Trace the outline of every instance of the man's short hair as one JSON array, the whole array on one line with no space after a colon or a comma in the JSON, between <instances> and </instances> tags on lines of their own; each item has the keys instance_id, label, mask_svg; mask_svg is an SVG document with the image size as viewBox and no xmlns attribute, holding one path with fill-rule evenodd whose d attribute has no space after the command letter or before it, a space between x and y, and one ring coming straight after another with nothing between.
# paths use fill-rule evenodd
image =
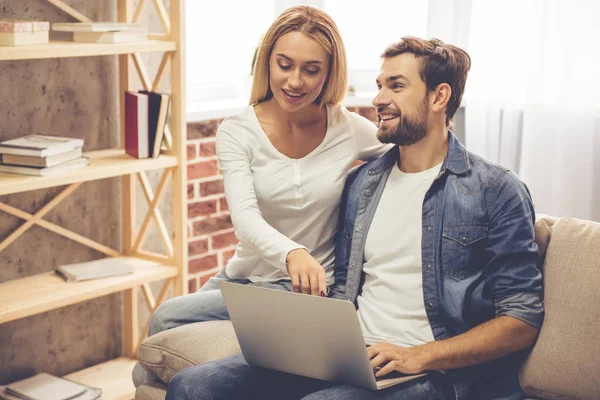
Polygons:
<instances>
[{"instance_id":1,"label":"man's short hair","mask_svg":"<svg viewBox=\"0 0 600 400\"><path fill-rule=\"evenodd\" d=\"M446 126L454 116L460 105L466 83L467 75L471 65L471 60L467 52L456 46L445 43L438 39L427 40L414 37L406 36L396 43L390 44L381 56L383 58L388 58L407 53L414 55L420 63L419 70L421 79L425 82L428 92L433 91L440 83L447 83L451 88L451 97L446 108Z\"/></svg>"}]
</instances>

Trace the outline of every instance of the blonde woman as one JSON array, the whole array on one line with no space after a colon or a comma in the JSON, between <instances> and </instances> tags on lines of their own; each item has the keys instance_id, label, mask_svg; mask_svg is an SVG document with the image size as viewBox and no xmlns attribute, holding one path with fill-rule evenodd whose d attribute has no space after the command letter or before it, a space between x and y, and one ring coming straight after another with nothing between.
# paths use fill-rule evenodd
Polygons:
<instances>
[{"instance_id":1,"label":"blonde woman","mask_svg":"<svg viewBox=\"0 0 600 400\"><path fill-rule=\"evenodd\" d=\"M191 322L229 318L219 288L219 283L224 280L322 296L327 296L327 287L333 284L334 244L341 196L348 170L356 160L368 160L382 155L388 148L376 139L377 128L365 118L350 112L340 105L347 89L347 70L345 50L337 27L329 15L308 5L288 8L278 17L265 34L256 56L250 105L240 113L227 117L219 127L216 139L217 155L224 178L225 192L238 242L234 256L217 276L210 279L198 292L169 300L159 307L152 319L149 335Z\"/></svg>"}]
</instances>

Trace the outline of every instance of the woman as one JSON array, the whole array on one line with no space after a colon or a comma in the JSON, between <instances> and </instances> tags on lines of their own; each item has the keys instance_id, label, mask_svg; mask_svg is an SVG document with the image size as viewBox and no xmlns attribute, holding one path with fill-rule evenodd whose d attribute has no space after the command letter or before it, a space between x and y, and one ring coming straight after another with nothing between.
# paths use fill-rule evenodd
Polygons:
<instances>
[{"instance_id":1,"label":"woman","mask_svg":"<svg viewBox=\"0 0 600 400\"><path fill-rule=\"evenodd\" d=\"M221 272L206 283L198 292L169 300L160 306L152 318L149 335L187 323L229 318L219 288L219 282L224 280L323 296L327 295L327 286L333 284L334 236L336 232L340 200L347 172L357 159L366 160L382 155L389 147L382 145L376 138L376 127L370 122L339 105L346 92L347 74L345 50L336 25L326 13L310 6L297 6L285 10L269 28L258 50L255 66L250 106L241 112L225 119L219 127L216 139L217 155L224 178L225 192L238 242L235 254Z\"/></svg>"}]
</instances>

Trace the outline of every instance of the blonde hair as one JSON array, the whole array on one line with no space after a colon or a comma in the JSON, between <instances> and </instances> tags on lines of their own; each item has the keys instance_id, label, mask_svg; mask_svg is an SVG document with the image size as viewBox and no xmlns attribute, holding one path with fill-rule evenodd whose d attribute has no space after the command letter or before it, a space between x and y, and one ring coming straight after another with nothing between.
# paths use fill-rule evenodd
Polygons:
<instances>
[{"instance_id":1,"label":"blonde hair","mask_svg":"<svg viewBox=\"0 0 600 400\"><path fill-rule=\"evenodd\" d=\"M346 55L341 36L335 23L327 13L314 7L308 6L296 6L287 9L275 20L266 33L262 41L259 45L256 60L254 65L252 89L249 104L251 105L265 101L273 97L269 81L269 60L276 41L282 36L290 32L300 32L316 42L329 54L330 64L327 79L319 96L316 101L321 107L325 104L336 104L342 101L346 93L348 76Z\"/></svg>"}]
</instances>

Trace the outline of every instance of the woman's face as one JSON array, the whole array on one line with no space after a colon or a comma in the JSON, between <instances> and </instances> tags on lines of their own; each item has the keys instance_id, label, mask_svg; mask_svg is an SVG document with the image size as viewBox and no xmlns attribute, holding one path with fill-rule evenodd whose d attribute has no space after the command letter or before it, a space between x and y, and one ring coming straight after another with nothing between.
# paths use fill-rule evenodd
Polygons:
<instances>
[{"instance_id":1,"label":"woman's face","mask_svg":"<svg viewBox=\"0 0 600 400\"><path fill-rule=\"evenodd\" d=\"M319 96L326 81L329 68L329 55L318 43L299 32L290 32L278 38L271 53L269 62L270 76L270 87L276 101L285 111L292 112L297 111L313 103Z\"/></svg>"}]
</instances>

